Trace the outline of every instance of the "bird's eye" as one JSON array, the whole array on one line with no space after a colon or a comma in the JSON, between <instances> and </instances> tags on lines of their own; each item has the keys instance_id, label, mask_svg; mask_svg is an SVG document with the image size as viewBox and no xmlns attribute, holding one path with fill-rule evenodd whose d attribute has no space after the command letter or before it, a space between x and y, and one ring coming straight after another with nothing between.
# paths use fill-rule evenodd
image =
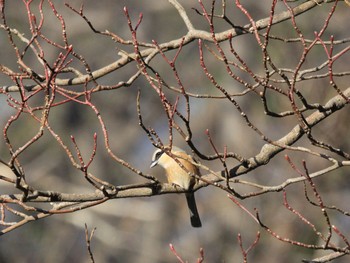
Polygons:
<instances>
[{"instance_id":1,"label":"bird's eye","mask_svg":"<svg viewBox=\"0 0 350 263\"><path fill-rule=\"evenodd\" d=\"M157 152L155 156L155 160L158 160L163 153L164 152L160 151L158 152Z\"/></svg>"}]
</instances>

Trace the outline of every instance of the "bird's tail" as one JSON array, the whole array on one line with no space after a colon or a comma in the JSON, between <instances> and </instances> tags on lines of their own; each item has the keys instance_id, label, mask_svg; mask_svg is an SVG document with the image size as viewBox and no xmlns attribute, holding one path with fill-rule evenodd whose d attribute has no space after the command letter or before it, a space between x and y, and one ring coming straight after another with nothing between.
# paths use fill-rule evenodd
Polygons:
<instances>
[{"instance_id":1,"label":"bird's tail","mask_svg":"<svg viewBox=\"0 0 350 263\"><path fill-rule=\"evenodd\" d=\"M197 208L195 199L194 194L195 193L186 193L186 198L188 207L190 212L190 216L191 224L193 227L201 227L202 225Z\"/></svg>"}]
</instances>

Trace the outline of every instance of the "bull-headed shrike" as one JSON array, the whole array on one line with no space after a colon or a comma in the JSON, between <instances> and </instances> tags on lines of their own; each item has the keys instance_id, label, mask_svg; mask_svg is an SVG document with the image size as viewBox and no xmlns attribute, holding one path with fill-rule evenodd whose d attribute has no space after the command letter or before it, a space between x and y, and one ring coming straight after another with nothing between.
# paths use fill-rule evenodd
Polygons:
<instances>
[{"instance_id":1,"label":"bull-headed shrike","mask_svg":"<svg viewBox=\"0 0 350 263\"><path fill-rule=\"evenodd\" d=\"M186 190L192 191L191 190L196 181L194 177L189 174L194 174L200 176L200 172L197 166L193 164L194 159L183 150L175 146L172 146L171 153L173 157L169 156L164 150L158 149L153 153L152 159L151 168L159 164L161 166L165 169L168 182L171 184L178 186ZM190 217L192 227L200 227L202 226L200 218L198 212L193 191L186 193L187 204L190 212ZM183 167L180 166L178 162L180 162ZM173 160L176 159L177 161Z\"/></svg>"}]
</instances>

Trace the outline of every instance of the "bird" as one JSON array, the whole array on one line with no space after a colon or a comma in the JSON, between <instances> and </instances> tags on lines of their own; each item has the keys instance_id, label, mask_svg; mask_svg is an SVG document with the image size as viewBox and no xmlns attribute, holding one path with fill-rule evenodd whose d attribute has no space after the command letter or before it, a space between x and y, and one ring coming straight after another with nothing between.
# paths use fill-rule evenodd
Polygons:
<instances>
[{"instance_id":1,"label":"bird","mask_svg":"<svg viewBox=\"0 0 350 263\"><path fill-rule=\"evenodd\" d=\"M183 150L176 146L172 146L171 151L172 156L169 156L165 150L158 149L153 153L152 160L150 167L152 168L158 165L165 169L166 174L168 183L178 186L185 190L190 191L185 194L190 214L190 219L192 227L198 228L202 226L202 225L197 208L194 193L191 191L196 181L194 177L189 174L193 174L201 176L199 169L196 165L192 163L196 161ZM178 162L181 163L183 167L180 166ZM175 157L178 161L174 161Z\"/></svg>"}]
</instances>

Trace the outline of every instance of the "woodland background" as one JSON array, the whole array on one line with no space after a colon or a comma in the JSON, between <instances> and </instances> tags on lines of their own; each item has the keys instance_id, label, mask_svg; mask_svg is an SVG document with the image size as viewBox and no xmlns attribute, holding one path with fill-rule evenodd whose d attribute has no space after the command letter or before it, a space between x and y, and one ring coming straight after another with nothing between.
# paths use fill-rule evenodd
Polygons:
<instances>
[{"instance_id":1,"label":"woodland background","mask_svg":"<svg viewBox=\"0 0 350 263\"><path fill-rule=\"evenodd\" d=\"M349 246L346 242L350 228L348 163L349 141L349 107L346 105L312 128L312 134L317 141L334 147L315 145L304 135L293 146L311 150L286 149L270 158L268 163L232 179L231 185L236 193L247 194L262 190L243 183L233 183L234 179L270 187L305 174L303 159L310 173L322 171L331 165L328 159L312 153L324 154L338 160L341 166L314 179L315 186L305 178L308 196L319 205L313 205L305 198L303 182L286 186L285 191L269 192L241 200L235 197L241 206L237 206L228 196L226 181L220 182L224 189L210 185L196 190L196 198L203 225L200 229L191 228L184 196L166 188L170 193L149 197L115 198L81 211L57 214L19 226L1 236L0 262L86 262L90 260L85 238L85 223L90 233L96 227L90 245L95 262L181 262L168 245L173 244L180 258L189 262L196 262L203 247L204 262L299 262L338 252L343 248L349 253ZM187 93L206 95L202 97L190 96L187 101L183 93L162 85L166 98L174 107L167 111L165 100L156 90L144 74L140 74L128 85L117 85L122 81L127 82L140 69L140 62L132 61L93 82L63 86L68 90L83 92L98 86L110 87L91 93L91 99L99 114L90 106L72 100L50 108L48 119L51 127L73 154L74 159L79 163L78 148L86 163L91 156L96 132L96 154L88 170L101 180L117 186L150 183L148 179L138 175L111 157L104 142L105 135L99 120L102 116L109 138L109 146L114 154L138 170L166 181L162 169L149 169L152 154L155 149L146 133L139 124L137 105L138 95L142 119L146 127L151 127L164 144L169 143L169 113L178 110L186 116L186 101L190 106L192 143L203 155L216 155L215 149L222 153L233 152L246 159L255 157L268 142L242 118L242 112L270 141L277 141L302 123L288 97L276 92L266 94L271 112L293 112L288 117L267 116L259 92L263 91L262 85L256 87L256 93L241 83L254 83L254 79L247 71L230 66L241 82L229 75L214 42L203 38L202 48L208 70L218 83L228 91L239 105L241 112L215 87L204 71L200 59L200 45L197 39L163 54L170 60L175 57L177 79L171 66L159 52L149 63L148 74L156 79L153 84L158 87L155 71L171 86L178 87L179 78ZM142 20L137 30L137 38L140 42L152 44L153 39L159 44L181 39L188 31L173 1L70 1L66 2L78 10L83 2L85 16L97 30L112 32L131 43L122 44L112 40L110 36L95 33L84 20L61 1L34 1L29 5L38 25L40 20L40 2L45 20L40 33L56 43L63 44L61 21L55 16L51 3L64 20L68 40L74 51L81 56L93 72L121 58L125 52L132 54L135 49L125 7L134 28L142 12ZM330 83L327 53L321 41L309 52L300 70L315 69L295 84L310 104L323 104L338 95L348 98L350 64L349 41L349 4L343 1L305 1L319 4L296 17L296 23L305 38L312 41L329 18L329 23L321 39L329 44L332 36L341 43L335 44L333 54L345 50L334 63L332 72L341 74L334 76L338 91ZM23 114L6 130L15 151L24 145L43 127L43 135L20 153L17 158L25 174L27 184L37 189L64 193L87 194L97 191L71 162L67 152L50 132L30 114ZM270 38L268 52L274 63L292 79L304 48L291 18L271 26L271 33L276 39ZM258 43L247 16L237 6L237 1L226 1L226 15L233 24L249 31L232 37L234 49L253 73L263 78L265 73L262 49ZM23 100L18 91L8 91L6 86L17 86L13 76L2 68L0 79L0 123L3 130L18 110L10 99ZM32 36L25 1L2 1L7 25L23 33L29 40ZM0 64L16 72L21 72L17 56L8 38L8 33L3 26L0 31ZM195 28L209 33L211 29L199 1L179 1ZM255 21L270 17L272 1L241 0L241 4ZM52 66L65 51L38 37L46 63ZM0 143L1 175L14 180L15 176L7 164L12 157L3 135ZM8 207L29 215L36 215L41 211L27 211L20 203L1 207L3 222L19 222L21 218L7 211ZM29 47L24 57L25 64L41 75L45 75L44 67ZM0 191L3 205L10 194L21 194L22 190L5 180L0 180ZM292 240L316 246L323 246L331 225L335 225L341 234L332 229L331 241L339 250L308 247L287 241ZM223 159L204 160L196 155L201 164L216 172L224 170ZM302 1L277 1L275 8L276 15L302 3ZM45 105L45 97L53 94L36 92L28 101L33 108ZM191 145L173 128L173 143L191 153ZM215 33L232 29L232 25L218 16L215 20ZM289 240L279 240L256 222L254 209L258 210L261 221L275 233ZM70 65L86 75L88 71L83 63L69 54L73 60ZM289 90L282 77L273 75L279 82L269 81L273 87ZM315 189L327 206L335 206L340 210L328 209L327 216L323 213ZM239 243L239 234L245 250L255 242L259 231L260 237L245 259ZM220 43L230 60L238 62L230 52L229 39ZM240 164L236 158L227 158L224 163L229 170ZM51 202L29 203L25 205L49 209L53 207ZM23 86L36 84L32 75L16 83ZM222 1L216 1L214 14L222 14ZM284 203L284 193L290 205L302 215L291 212ZM26 44L14 37L20 51L24 52ZM210 15L212 1L203 1L203 5ZM57 78L72 78L74 74L60 72ZM317 111L316 107L302 113L306 117ZM173 118L186 131L185 125L178 116ZM348 262L348 256L335 259L335 262ZM55 102L63 101L64 97L58 93ZM258 30L262 41L266 28ZM39 119L43 111L42 107L35 112ZM302 103L297 99L297 107L302 108ZM24 91L27 96L35 91ZM5 231L10 225L2 224ZM334 15L330 15L335 5ZM77 98L84 101L84 96Z\"/></svg>"}]
</instances>

